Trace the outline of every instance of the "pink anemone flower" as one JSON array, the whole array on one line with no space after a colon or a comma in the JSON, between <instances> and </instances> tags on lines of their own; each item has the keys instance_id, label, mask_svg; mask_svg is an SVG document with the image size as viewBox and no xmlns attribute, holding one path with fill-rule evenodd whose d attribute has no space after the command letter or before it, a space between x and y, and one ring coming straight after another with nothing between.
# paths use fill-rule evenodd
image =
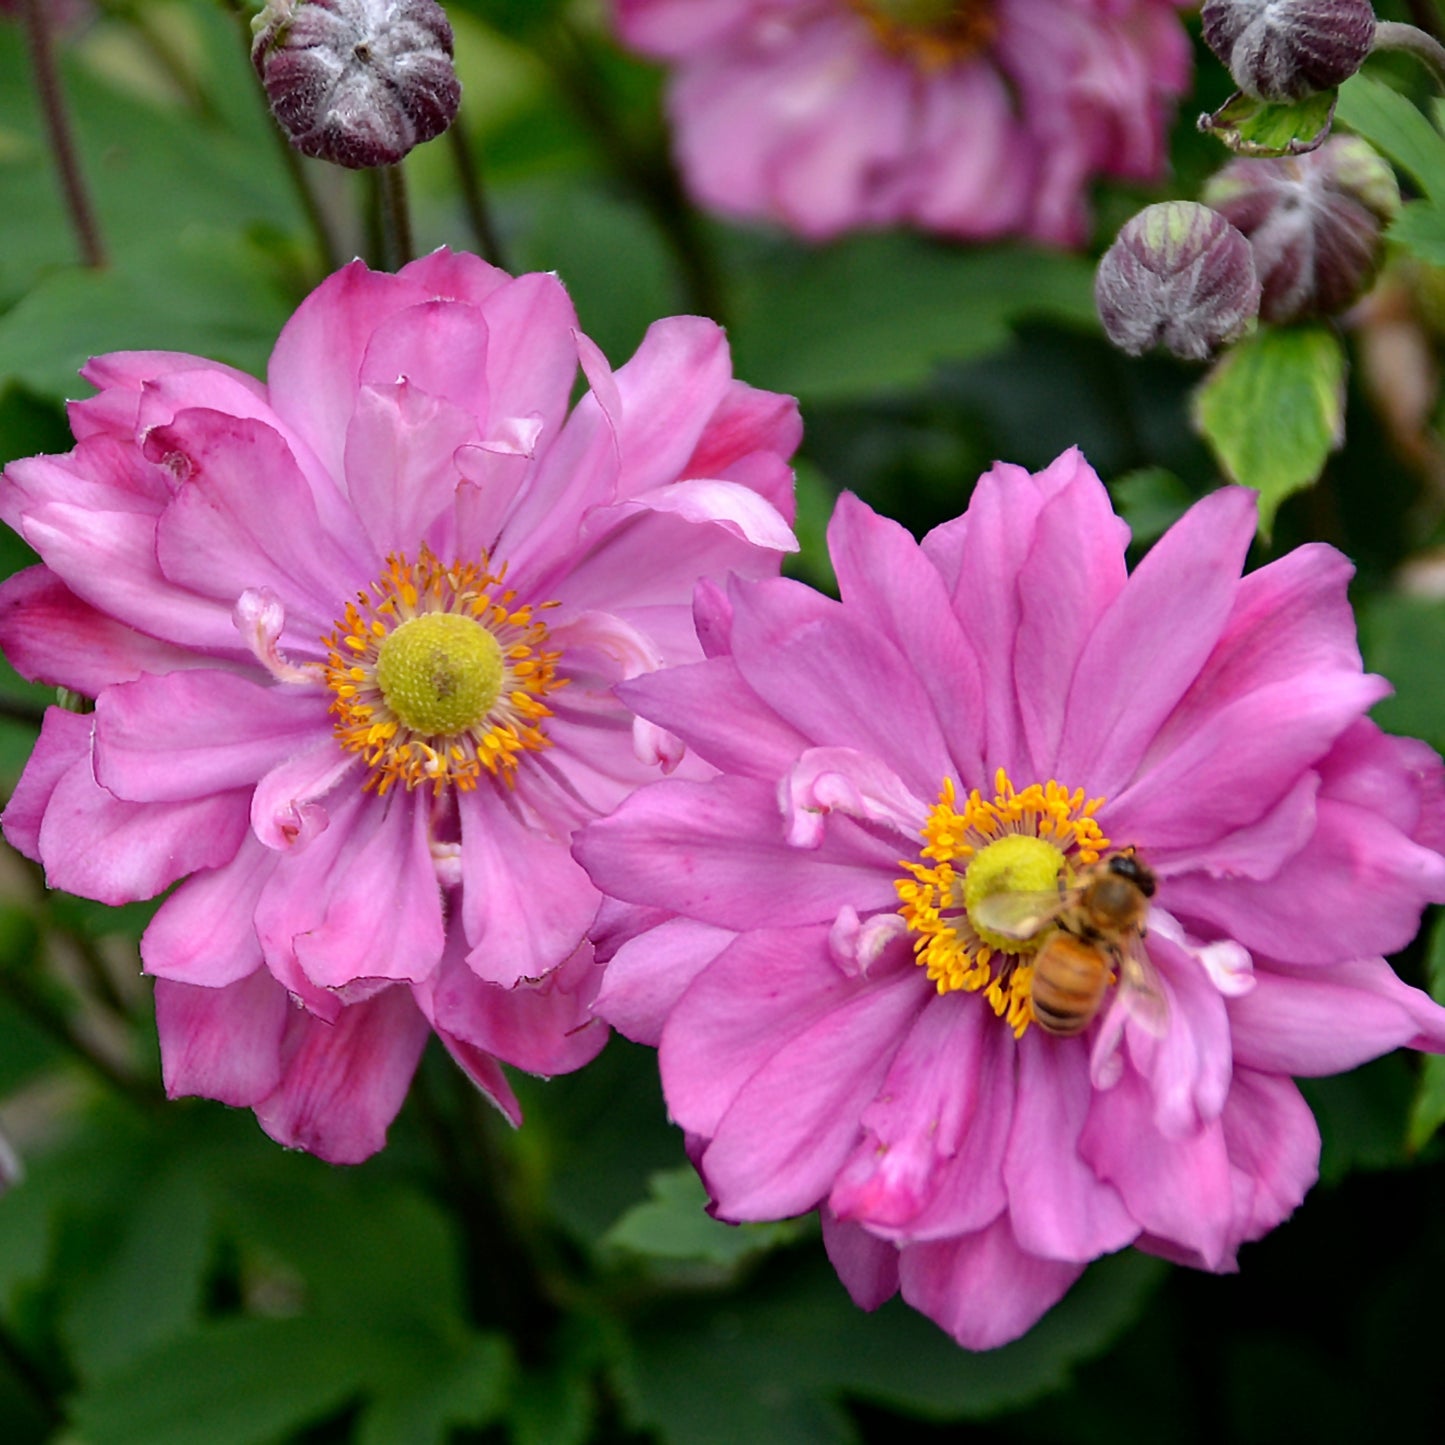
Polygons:
<instances>
[{"instance_id":1,"label":"pink anemone flower","mask_svg":"<svg viewBox=\"0 0 1445 1445\"><path fill-rule=\"evenodd\" d=\"M1085 239L1085 188L1096 175L1149 180L1161 171L1173 102L1189 85L1191 48L1174 0L614 0L619 33L627 44L674 67L667 103L683 178L698 201L725 214L772 220L813 241L848 231L906 224L969 240L1013 234L1071 246Z\"/></svg>"},{"instance_id":2,"label":"pink anemone flower","mask_svg":"<svg viewBox=\"0 0 1445 1445\"><path fill-rule=\"evenodd\" d=\"M22 674L96 699L88 714L53 707L3 822L7 839L44 866L51 885L112 904L155 896L180 880L142 939L144 967L154 977L166 1089L251 1107L272 1137L340 1163L381 1148L430 1029L514 1123L520 1112L497 1060L547 1075L577 1068L597 1054L607 1031L587 1010L599 976L586 935L600 898L568 851L572 830L678 760L678 745L615 700L615 682L699 654L688 611L696 579L719 568L769 575L792 543L790 454L801 434L794 402L735 382L722 331L698 317L660 321L615 374L585 336L555 275L511 276L471 256L440 251L390 276L353 263L318 287L281 332L264 384L227 366L172 353L120 353L92 360L84 371L100 394L70 406L76 448L7 467L2 515L44 559L0 587L0 644ZM591 390L568 412L579 359Z\"/></svg>"},{"instance_id":3,"label":"pink anemone flower","mask_svg":"<svg viewBox=\"0 0 1445 1445\"><path fill-rule=\"evenodd\" d=\"M627 684L625 700L720 771L713 779L658 781L579 834L575 852L610 897L597 936L612 954L596 1009L627 1035L658 1046L666 1098L723 1220L760 1221L820 1209L828 1252L855 1301L870 1309L897 1291L967 1347L992 1348L1026 1332L1095 1257L1130 1246L1216 1272L1292 1212L1317 1176L1319 1132L1292 1078L1345 1070L1398 1046L1445 1050L1445 1011L1399 980L1381 956L1410 942L1425 903L1445 899L1445 802L1440 759L1423 743L1386 736L1364 716L1387 686L1360 668L1343 555L1311 544L1241 577L1257 516L1252 492L1225 488L1195 505L1129 574L1125 530L1091 468L1073 451L1036 475L1002 464L981 479L966 513L917 542L846 495L829 530L842 602L782 579L702 586L695 608L708 659Z\"/></svg>"}]
</instances>

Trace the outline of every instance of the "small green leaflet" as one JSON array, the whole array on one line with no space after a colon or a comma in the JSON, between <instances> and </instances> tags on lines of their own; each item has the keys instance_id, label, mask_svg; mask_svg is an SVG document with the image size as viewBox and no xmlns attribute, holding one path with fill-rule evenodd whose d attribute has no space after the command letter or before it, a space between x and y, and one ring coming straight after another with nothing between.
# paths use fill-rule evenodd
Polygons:
<instances>
[{"instance_id":1,"label":"small green leaflet","mask_svg":"<svg viewBox=\"0 0 1445 1445\"><path fill-rule=\"evenodd\" d=\"M1342 442L1346 362L1339 338L1325 325L1261 329L1228 352L1203 381L1193 400L1194 421L1229 478L1260 492L1260 532L1267 536L1281 501L1316 481L1328 456Z\"/></svg>"},{"instance_id":2,"label":"small green leaflet","mask_svg":"<svg viewBox=\"0 0 1445 1445\"><path fill-rule=\"evenodd\" d=\"M1322 91L1294 104L1274 104L1255 99L1237 91L1213 113L1199 116L1198 130L1213 134L1232 151L1242 156L1265 158L1302 154L1316 149L1328 135L1335 109L1336 91Z\"/></svg>"}]
</instances>

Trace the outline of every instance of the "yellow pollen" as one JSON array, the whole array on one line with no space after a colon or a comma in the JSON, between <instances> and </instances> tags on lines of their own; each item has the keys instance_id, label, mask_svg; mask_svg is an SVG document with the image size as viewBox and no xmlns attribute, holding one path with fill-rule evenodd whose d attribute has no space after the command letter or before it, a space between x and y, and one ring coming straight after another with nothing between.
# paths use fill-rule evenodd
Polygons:
<instances>
[{"instance_id":1,"label":"yellow pollen","mask_svg":"<svg viewBox=\"0 0 1445 1445\"><path fill-rule=\"evenodd\" d=\"M491 631L470 617L444 611L414 617L380 639L374 675L379 691L400 722L417 733L452 736L481 722L499 697L504 679L504 661L501 648Z\"/></svg>"},{"instance_id":2,"label":"yellow pollen","mask_svg":"<svg viewBox=\"0 0 1445 1445\"><path fill-rule=\"evenodd\" d=\"M1096 862L1110 845L1093 816L1105 799L1086 800L1083 789L1069 789L1052 780L1017 791L1000 768L991 800L974 789L960 808L954 781L946 778L922 830L919 860L901 860L907 875L895 881L901 913L913 935L915 956L941 994L957 990L982 993L996 1014L1020 1037L1030 1023L1031 955L1038 941L1013 939L976 927L969 912L984 898L1001 893L1042 894L1066 885L1076 871Z\"/></svg>"},{"instance_id":3,"label":"yellow pollen","mask_svg":"<svg viewBox=\"0 0 1445 1445\"><path fill-rule=\"evenodd\" d=\"M536 618L537 606L521 603L515 590L504 586L505 568L490 570L487 562L443 564L424 546L415 562L393 554L382 577L346 607L333 632L323 640L328 652L326 678L333 695L334 734L343 749L362 754L370 770L365 786L382 795L398 782L407 789L429 783L438 794L450 784L464 790L475 788L485 774L512 785L520 756L551 745L541 725L552 713L544 699L567 682L556 675L561 653L544 647L548 629Z\"/></svg>"},{"instance_id":4,"label":"yellow pollen","mask_svg":"<svg viewBox=\"0 0 1445 1445\"><path fill-rule=\"evenodd\" d=\"M997 32L992 0L847 0L854 10L861 14L884 47L927 72L935 72L986 50Z\"/></svg>"}]
</instances>

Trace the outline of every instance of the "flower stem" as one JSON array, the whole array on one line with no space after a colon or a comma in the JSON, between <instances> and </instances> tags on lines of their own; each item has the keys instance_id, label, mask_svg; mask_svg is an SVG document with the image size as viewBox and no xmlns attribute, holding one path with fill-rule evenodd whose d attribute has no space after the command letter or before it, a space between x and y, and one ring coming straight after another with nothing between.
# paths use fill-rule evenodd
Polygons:
<instances>
[{"instance_id":1,"label":"flower stem","mask_svg":"<svg viewBox=\"0 0 1445 1445\"><path fill-rule=\"evenodd\" d=\"M1438 86L1445 91L1445 46L1421 29L1408 23L1383 21L1376 24L1373 51L1393 50L1407 52L1413 55L1430 71Z\"/></svg>"},{"instance_id":2,"label":"flower stem","mask_svg":"<svg viewBox=\"0 0 1445 1445\"><path fill-rule=\"evenodd\" d=\"M380 236L383 267L395 272L414 258L414 245L403 165L399 163L370 170L374 186L380 225Z\"/></svg>"},{"instance_id":3,"label":"flower stem","mask_svg":"<svg viewBox=\"0 0 1445 1445\"><path fill-rule=\"evenodd\" d=\"M447 136L462 193L464 204L479 252L486 261L508 271L502 245L494 224L484 189L480 168L459 116L448 129Z\"/></svg>"},{"instance_id":4,"label":"flower stem","mask_svg":"<svg viewBox=\"0 0 1445 1445\"><path fill-rule=\"evenodd\" d=\"M324 271L327 275L338 269L341 263L341 251L330 223L303 166L301 158L267 108L266 125L278 146L281 160L317 245ZM244 0L222 0L236 20L250 71L251 24ZM264 93L257 84L255 92L264 101Z\"/></svg>"},{"instance_id":5,"label":"flower stem","mask_svg":"<svg viewBox=\"0 0 1445 1445\"><path fill-rule=\"evenodd\" d=\"M85 266L98 268L107 264L107 256L84 180L75 146L53 49L46 0L22 0L22 9L34 81L61 184L65 203Z\"/></svg>"}]
</instances>

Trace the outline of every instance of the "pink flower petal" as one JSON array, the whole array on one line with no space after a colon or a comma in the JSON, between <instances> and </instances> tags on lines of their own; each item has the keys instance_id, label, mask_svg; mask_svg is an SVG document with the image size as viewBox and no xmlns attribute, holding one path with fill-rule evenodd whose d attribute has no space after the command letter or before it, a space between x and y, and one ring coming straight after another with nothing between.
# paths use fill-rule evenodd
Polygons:
<instances>
[{"instance_id":1,"label":"pink flower petal","mask_svg":"<svg viewBox=\"0 0 1445 1445\"><path fill-rule=\"evenodd\" d=\"M992 1014L978 997L956 993L929 998L902 1042L876 1098L863 1111L859 1119L866 1132L852 1158L839 1173L824 1214L859 1222L887 1238L908 1241L935 1235L967 1233L985 1226L1007 1206L1003 1165L1013 1108L1014 1063L1012 1046L1003 1041Z\"/></svg>"},{"instance_id":2,"label":"pink flower petal","mask_svg":"<svg viewBox=\"0 0 1445 1445\"><path fill-rule=\"evenodd\" d=\"M204 665L208 659L148 636L104 614L79 598L47 567L37 565L14 574L0 585L0 647L13 667L25 677L93 697L110 683L132 681L144 672L160 673Z\"/></svg>"},{"instance_id":3,"label":"pink flower petal","mask_svg":"<svg viewBox=\"0 0 1445 1445\"><path fill-rule=\"evenodd\" d=\"M1002 1216L984 1230L945 1241L907 1246L900 1254L899 1271L903 1299L930 1318L967 1349L993 1349L1022 1335L1054 1304L1059 1301L1082 1272L1083 1265L1041 1258L1022 1249L1014 1238L1007 1216Z\"/></svg>"},{"instance_id":4,"label":"pink flower petal","mask_svg":"<svg viewBox=\"0 0 1445 1445\"><path fill-rule=\"evenodd\" d=\"M546 1076L569 1073L586 1065L601 1051L609 1034L604 1024L590 1009L602 974L589 947L584 946L542 980L523 982L509 988L481 981L462 960L451 961L426 985L416 990L431 1022L448 1036L529 1072Z\"/></svg>"},{"instance_id":5,"label":"pink flower petal","mask_svg":"<svg viewBox=\"0 0 1445 1445\"><path fill-rule=\"evenodd\" d=\"M1091 793L1112 796L1133 775L1154 735L1198 673L1226 624L1242 562L1256 525L1256 496L1244 488L1216 491L1197 504L1156 543L1099 622L1082 651L1068 701L1070 724L1060 747L1056 771L1062 777L1089 777Z\"/></svg>"},{"instance_id":6,"label":"pink flower petal","mask_svg":"<svg viewBox=\"0 0 1445 1445\"><path fill-rule=\"evenodd\" d=\"M978 726L983 705L977 661L966 643L936 568L902 527L875 514L859 500L846 493L839 500L829 527L829 547L843 600L887 636L910 660L927 692L946 739L958 777L975 779L983 776L983 741Z\"/></svg>"},{"instance_id":7,"label":"pink flower petal","mask_svg":"<svg viewBox=\"0 0 1445 1445\"><path fill-rule=\"evenodd\" d=\"M1057 1042L1032 1029L1018 1043L1017 1086L1011 1131L1003 1169L1014 1241L1031 1256L1081 1263L1124 1246L1136 1236L1140 1228L1113 1187L1085 1163L1080 1154L1080 1139L1090 1107L1087 1051L1082 1041Z\"/></svg>"},{"instance_id":8,"label":"pink flower petal","mask_svg":"<svg viewBox=\"0 0 1445 1445\"><path fill-rule=\"evenodd\" d=\"M384 1146L388 1127L401 1105L428 1035L427 1023L406 989L391 987L369 1001L345 1008L334 1025L297 1010L290 1014L284 1076L277 1090L255 1106L256 1118L268 1135L285 1146L304 1149L333 1164L360 1163Z\"/></svg>"},{"instance_id":9,"label":"pink flower petal","mask_svg":"<svg viewBox=\"0 0 1445 1445\"><path fill-rule=\"evenodd\" d=\"M569 851L568 841L526 824L496 792L480 789L461 795L463 893L461 919L469 949L467 963L479 979L508 988L522 980L543 978L576 951L597 911L598 895Z\"/></svg>"},{"instance_id":10,"label":"pink flower petal","mask_svg":"<svg viewBox=\"0 0 1445 1445\"><path fill-rule=\"evenodd\" d=\"M694 980L736 936L732 932L680 918L668 920L621 944L608 960L595 1005L596 1012L631 1040L654 1046L659 1043L664 1020Z\"/></svg>"},{"instance_id":11,"label":"pink flower petal","mask_svg":"<svg viewBox=\"0 0 1445 1445\"><path fill-rule=\"evenodd\" d=\"M868 1311L875 1309L897 1293L899 1285L899 1257L897 1248L891 1243L877 1238L858 1225L836 1219L828 1209L821 1210L823 1240L829 1258L854 1303Z\"/></svg>"},{"instance_id":12,"label":"pink flower petal","mask_svg":"<svg viewBox=\"0 0 1445 1445\"><path fill-rule=\"evenodd\" d=\"M909 972L881 981L845 1000L788 1040L787 1051L765 1061L745 1082L720 1119L699 1165L720 1217L732 1221L775 1219L806 1211L822 1200L857 1141L859 1112L881 1086L901 1035L928 997L917 972ZM849 1061L846 1071L837 1068L839 1058Z\"/></svg>"},{"instance_id":13,"label":"pink flower petal","mask_svg":"<svg viewBox=\"0 0 1445 1445\"><path fill-rule=\"evenodd\" d=\"M156 977L218 990L249 976L262 965L263 956L254 921L257 905L274 869L276 856L247 839L227 865L192 876L164 902L142 936L141 950L145 971Z\"/></svg>"},{"instance_id":14,"label":"pink flower petal","mask_svg":"<svg viewBox=\"0 0 1445 1445\"><path fill-rule=\"evenodd\" d=\"M262 969L220 987L202 987L160 978L156 984L156 1020L161 1050L163 1078L168 1098L199 1095L239 1107L253 1107L268 1097L282 1082L282 1044L293 1009L284 990Z\"/></svg>"},{"instance_id":15,"label":"pink flower petal","mask_svg":"<svg viewBox=\"0 0 1445 1445\"><path fill-rule=\"evenodd\" d=\"M162 570L172 582L230 603L248 588L269 587L288 604L287 645L313 657L320 652L318 638L327 632L347 601L379 571L379 558L356 526L346 534L321 529L311 492L280 436L261 423L198 410L182 413L170 427L151 432L148 446L177 452L192 470L156 530L156 549ZM268 480L263 494L254 485L257 475Z\"/></svg>"},{"instance_id":16,"label":"pink flower petal","mask_svg":"<svg viewBox=\"0 0 1445 1445\"><path fill-rule=\"evenodd\" d=\"M672 779L636 793L609 817L589 825L577 836L575 854L600 888L624 899L665 891L671 907L700 921L731 930L812 922L831 923L841 906L849 903L859 912L896 908L896 846L876 839L845 818L835 818L819 848L802 852L788 846L772 788L737 777L701 784Z\"/></svg>"},{"instance_id":17,"label":"pink flower petal","mask_svg":"<svg viewBox=\"0 0 1445 1445\"><path fill-rule=\"evenodd\" d=\"M95 714L95 768L98 781L116 796L137 802L177 801L246 786L291 755L327 724L325 694L262 684L232 673L193 669L109 687L98 699Z\"/></svg>"},{"instance_id":18,"label":"pink flower petal","mask_svg":"<svg viewBox=\"0 0 1445 1445\"><path fill-rule=\"evenodd\" d=\"M1256 970L1256 987L1247 994L1228 1001L1228 1012L1234 1055L1239 1064L1269 1073L1311 1077L1343 1072L1400 1046L1445 1052L1445 1011L1422 992L1404 984L1381 958L1368 958L1346 963L1289 968L1274 963Z\"/></svg>"}]
</instances>

